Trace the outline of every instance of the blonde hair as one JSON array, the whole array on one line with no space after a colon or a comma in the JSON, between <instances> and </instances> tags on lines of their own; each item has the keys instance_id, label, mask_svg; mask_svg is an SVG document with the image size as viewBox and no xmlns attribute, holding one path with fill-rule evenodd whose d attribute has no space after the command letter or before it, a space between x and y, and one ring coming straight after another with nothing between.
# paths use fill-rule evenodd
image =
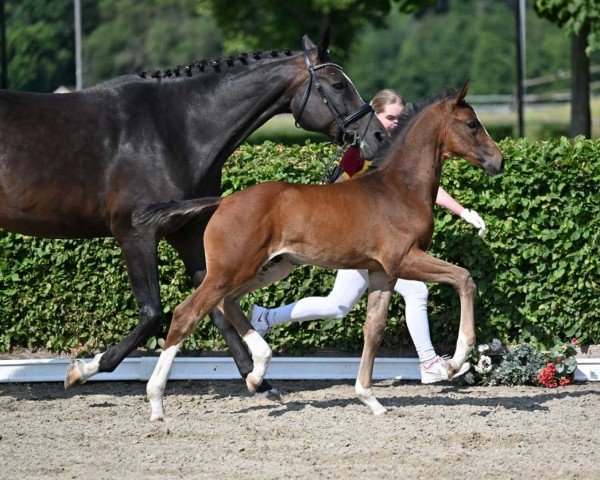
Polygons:
<instances>
[{"instance_id":1,"label":"blonde hair","mask_svg":"<svg viewBox=\"0 0 600 480\"><path fill-rule=\"evenodd\" d=\"M380 113L389 105L393 104L398 103L404 107L406 103L404 99L392 89L383 89L376 94L373 98L370 103L374 110L376 114Z\"/></svg>"}]
</instances>

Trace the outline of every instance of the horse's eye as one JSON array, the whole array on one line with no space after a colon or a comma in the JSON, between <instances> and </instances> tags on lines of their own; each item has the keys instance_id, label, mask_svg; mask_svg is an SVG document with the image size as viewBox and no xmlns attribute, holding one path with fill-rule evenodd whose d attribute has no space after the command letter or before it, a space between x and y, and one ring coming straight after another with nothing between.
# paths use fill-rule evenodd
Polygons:
<instances>
[{"instance_id":1,"label":"horse's eye","mask_svg":"<svg viewBox=\"0 0 600 480\"><path fill-rule=\"evenodd\" d=\"M343 90L345 86L346 85L342 82L337 82L332 85L332 87L336 90Z\"/></svg>"},{"instance_id":2,"label":"horse's eye","mask_svg":"<svg viewBox=\"0 0 600 480\"><path fill-rule=\"evenodd\" d=\"M477 121L470 121L472 122L468 122L468 124L467 124L470 129L475 130L477 127Z\"/></svg>"}]
</instances>

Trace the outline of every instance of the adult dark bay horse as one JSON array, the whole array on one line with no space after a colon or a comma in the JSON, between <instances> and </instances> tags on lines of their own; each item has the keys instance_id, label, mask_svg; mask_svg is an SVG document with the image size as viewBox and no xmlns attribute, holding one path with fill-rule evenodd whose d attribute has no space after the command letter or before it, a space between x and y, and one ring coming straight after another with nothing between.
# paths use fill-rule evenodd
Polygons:
<instances>
[{"instance_id":1,"label":"adult dark bay horse","mask_svg":"<svg viewBox=\"0 0 600 480\"><path fill-rule=\"evenodd\" d=\"M253 392L263 379L271 354L270 348L249 323L238 304L241 296L284 277L299 263L337 269L368 269L370 286L364 334L364 347L356 385L357 396L377 415L386 411L372 393L371 381L374 358L382 340L390 297L397 278L450 284L458 291L461 303L461 317L456 351L450 362L449 378L459 371L475 342L473 307L475 285L468 271L427 254L434 228L433 209L444 160L457 155L492 175L502 171L504 160L500 151L478 119L473 109L464 100L468 87L468 81L461 89L419 109L408 110L402 120L398 135L390 151L377 168L362 176L345 182L325 186L297 185L275 182L260 184L225 198L178 201L149 206L134 215L134 223L154 224L160 228L216 210L205 231L204 242L207 265L206 277L200 287L175 309L170 329L161 355L147 388L152 410L151 420L164 418L163 393L173 360L182 342L212 308L219 308L229 318L252 352L255 368L246 378L248 389ZM349 203L355 206L352 217L338 215Z\"/></svg>"},{"instance_id":2,"label":"adult dark bay horse","mask_svg":"<svg viewBox=\"0 0 600 480\"><path fill-rule=\"evenodd\" d=\"M304 52L294 54L290 51L243 54L209 62L203 61L163 72L123 76L73 94L57 95L0 91L0 227L17 233L50 238L85 238L114 236L122 248L131 285L140 310L140 323L120 343L86 363L78 359L70 365L65 382L66 389L82 383L96 373L113 371L126 356L155 332L162 318L157 267L157 244L160 236L153 225L132 226L131 213L140 206L168 199L185 199L220 195L221 168L230 154L255 130L275 114L291 112L300 127L361 144L364 157L370 157L385 136L384 130L342 69L331 61L328 51L329 35L327 31L317 48L306 35L303 39ZM183 229L165 232L167 240L179 253L196 285L200 282L205 265L202 236L208 217L200 217ZM225 338L243 377L252 370L252 361L238 334L226 320L215 314L213 318Z\"/></svg>"}]
</instances>

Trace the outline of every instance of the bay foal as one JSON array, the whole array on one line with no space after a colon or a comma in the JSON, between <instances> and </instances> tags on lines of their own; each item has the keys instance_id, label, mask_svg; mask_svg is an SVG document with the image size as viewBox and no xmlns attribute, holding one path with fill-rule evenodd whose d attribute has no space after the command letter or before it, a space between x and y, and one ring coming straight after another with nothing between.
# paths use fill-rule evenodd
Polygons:
<instances>
[{"instance_id":1,"label":"bay foal","mask_svg":"<svg viewBox=\"0 0 600 480\"><path fill-rule=\"evenodd\" d=\"M386 411L375 397L371 389L374 358L382 340L393 285L397 278L443 283L453 286L460 296L461 314L456 352L449 363L449 379L460 369L475 342L473 303L476 287L468 271L425 253L430 244L434 228L433 208L442 166L446 159L457 156L493 175L501 172L504 160L500 151L478 119L472 107L463 101L468 89L468 81L459 91L442 95L439 100L407 112L402 119L397 136L388 153L373 171L355 179L327 186L289 184L281 182L262 183L225 198L167 202L148 206L136 215L136 222L153 223L160 229L216 209L204 233L207 273L202 285L176 308L162 353L147 388L152 410L151 420L163 419L163 392L173 360L183 341L213 308L219 308L233 324L251 351L255 369L246 378L248 388L252 393L262 381L271 355L269 346L251 326L239 305L240 298L247 293L287 276L297 264L308 264L335 269L368 269L370 284L364 334L364 346L356 386L357 395L376 415ZM349 204L355 205L352 216L340 216L339 212Z\"/></svg>"}]
</instances>

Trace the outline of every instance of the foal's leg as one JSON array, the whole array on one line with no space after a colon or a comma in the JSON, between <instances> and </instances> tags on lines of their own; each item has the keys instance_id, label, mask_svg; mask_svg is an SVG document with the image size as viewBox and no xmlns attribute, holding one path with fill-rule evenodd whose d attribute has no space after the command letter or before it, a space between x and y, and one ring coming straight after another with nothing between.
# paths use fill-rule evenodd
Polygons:
<instances>
[{"instance_id":1,"label":"foal's leg","mask_svg":"<svg viewBox=\"0 0 600 480\"><path fill-rule=\"evenodd\" d=\"M394 279L381 272L369 273L369 291L366 320L363 328L364 336L364 346L355 387L356 392L361 402L368 406L376 416L382 414L387 411L375 397L372 390L372 375L375 356L383 339L383 335L387 322L388 309L394 284Z\"/></svg>"},{"instance_id":2,"label":"foal's leg","mask_svg":"<svg viewBox=\"0 0 600 480\"><path fill-rule=\"evenodd\" d=\"M182 229L168 236L167 240L179 254L185 265L188 274L194 283L194 287L198 287L204 278L206 265L204 252L203 235L206 224L198 220L198 222L192 222ZM242 339L228 320L219 309L215 309L209 314L211 319L217 327L225 340L242 378L246 379L254 367L252 359ZM279 399L279 393L264 379L256 390L260 397Z\"/></svg>"},{"instance_id":3,"label":"foal's leg","mask_svg":"<svg viewBox=\"0 0 600 480\"><path fill-rule=\"evenodd\" d=\"M222 303L224 316L229 320L248 347L251 353L254 367L252 371L246 375L246 384L250 393L254 393L263 381L267 368L272 356L272 351L266 342L253 328L239 305L239 301L235 298L227 296Z\"/></svg>"},{"instance_id":4,"label":"foal's leg","mask_svg":"<svg viewBox=\"0 0 600 480\"><path fill-rule=\"evenodd\" d=\"M208 277L201 285L179 305L175 308L169 331L161 354L151 377L147 385L147 394L151 408L151 421L162 420L164 416L163 396L165 388L174 359L183 342L195 329L200 322L223 298L222 288L218 287L223 283L213 281Z\"/></svg>"},{"instance_id":5,"label":"foal's leg","mask_svg":"<svg viewBox=\"0 0 600 480\"><path fill-rule=\"evenodd\" d=\"M265 264L260 268L254 277L238 288L232 294L227 296L222 303L225 317L229 319L250 349L255 369L246 376L247 387L251 393L262 383L272 352L265 341L253 328L239 305L239 299L251 292L271 284L288 276L294 268L291 260L285 257L276 257Z\"/></svg>"},{"instance_id":6,"label":"foal's leg","mask_svg":"<svg viewBox=\"0 0 600 480\"><path fill-rule=\"evenodd\" d=\"M399 275L401 278L431 282L437 282L450 285L460 294L461 312L459 332L455 354L451 360L449 367L453 370L448 372L450 380L460 370L476 341L473 308L474 297L476 292L476 286L469 273L466 269L438 259L418 249L412 248L401 264L401 271Z\"/></svg>"},{"instance_id":7,"label":"foal's leg","mask_svg":"<svg viewBox=\"0 0 600 480\"><path fill-rule=\"evenodd\" d=\"M154 231L147 231L125 234L117 236L125 258L130 282L140 311L140 321L133 331L117 344L103 353L96 355L91 362L86 363L81 360L75 360L69 365L64 383L65 389L71 388L86 382L92 376L100 372L112 372L128 354L154 334L157 330L163 317L160 296L157 263L157 240Z\"/></svg>"}]
</instances>

